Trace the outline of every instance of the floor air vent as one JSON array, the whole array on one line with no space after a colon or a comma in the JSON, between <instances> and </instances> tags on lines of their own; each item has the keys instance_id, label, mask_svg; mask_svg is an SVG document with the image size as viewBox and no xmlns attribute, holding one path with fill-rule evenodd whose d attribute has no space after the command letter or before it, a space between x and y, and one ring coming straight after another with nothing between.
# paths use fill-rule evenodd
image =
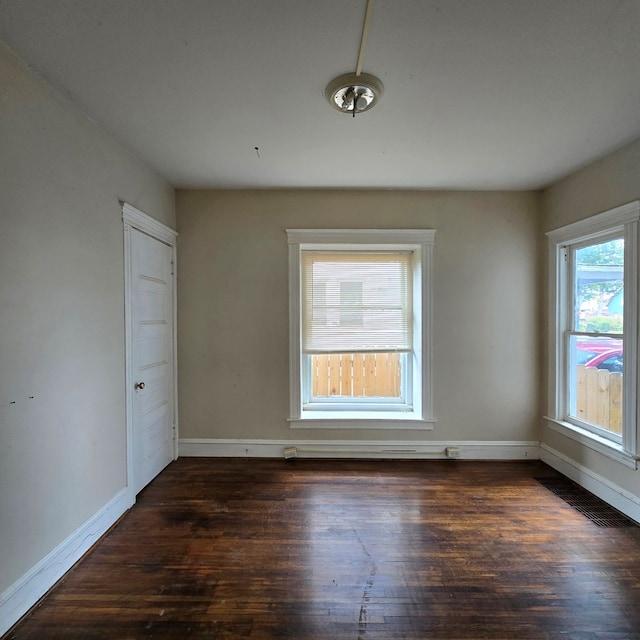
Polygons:
<instances>
[{"instance_id":1,"label":"floor air vent","mask_svg":"<svg viewBox=\"0 0 640 640\"><path fill-rule=\"evenodd\" d=\"M568 504L588 518L599 527L619 528L634 527L639 526L634 521L576 483L564 477L540 477L535 479L563 500Z\"/></svg>"}]
</instances>

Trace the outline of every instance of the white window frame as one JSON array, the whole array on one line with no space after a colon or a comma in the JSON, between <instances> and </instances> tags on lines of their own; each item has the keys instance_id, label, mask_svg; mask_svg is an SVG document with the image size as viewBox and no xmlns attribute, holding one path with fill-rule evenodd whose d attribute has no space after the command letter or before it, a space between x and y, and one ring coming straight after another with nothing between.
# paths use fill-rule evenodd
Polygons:
<instances>
[{"instance_id":1,"label":"white window frame","mask_svg":"<svg viewBox=\"0 0 640 640\"><path fill-rule=\"evenodd\" d=\"M290 412L289 423L292 428L333 428L421 429L431 430L435 421L433 414L432 340L433 252L435 229L287 229L289 251L290 381ZM305 250L378 251L412 251L414 255L413 295L414 299L414 350L407 357L413 358L412 373L409 380L410 389L404 389L408 406L395 406L387 401L376 403L364 403L341 410L340 402L317 402L311 406L306 402L301 332L301 252Z\"/></svg>"},{"instance_id":2,"label":"white window frame","mask_svg":"<svg viewBox=\"0 0 640 640\"><path fill-rule=\"evenodd\" d=\"M638 264L640 201L635 201L546 233L549 244L549 356L548 425L554 430L632 468L636 468L639 457L638 423L640 394L637 389L638 373L638 307L639 303L638 286L639 281ZM621 438L607 437L575 418L569 417L569 381L571 376L565 346L565 335L570 325L573 275L567 257L571 249L608 240L614 233L624 238L625 249L624 280L624 325L623 330L624 352L623 405L623 425Z\"/></svg>"}]
</instances>

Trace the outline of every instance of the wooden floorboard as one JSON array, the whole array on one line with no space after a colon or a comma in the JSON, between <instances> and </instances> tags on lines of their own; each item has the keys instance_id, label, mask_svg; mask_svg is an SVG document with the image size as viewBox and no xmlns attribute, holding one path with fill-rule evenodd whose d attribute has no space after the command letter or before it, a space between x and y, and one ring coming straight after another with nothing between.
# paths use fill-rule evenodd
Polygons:
<instances>
[{"instance_id":1,"label":"wooden floorboard","mask_svg":"<svg viewBox=\"0 0 640 640\"><path fill-rule=\"evenodd\" d=\"M534 479L557 474L540 462L258 460L182 458L171 465L139 495L137 503L26 619L5 636L13 640L250 639L292 638L297 640L490 639L640 640L640 527L600 528Z\"/></svg>"}]
</instances>

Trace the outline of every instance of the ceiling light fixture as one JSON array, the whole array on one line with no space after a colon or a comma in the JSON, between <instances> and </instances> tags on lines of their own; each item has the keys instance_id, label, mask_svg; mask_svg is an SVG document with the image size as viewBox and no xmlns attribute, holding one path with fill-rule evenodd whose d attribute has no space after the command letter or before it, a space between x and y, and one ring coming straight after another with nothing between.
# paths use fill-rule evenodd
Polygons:
<instances>
[{"instance_id":1,"label":"ceiling light fixture","mask_svg":"<svg viewBox=\"0 0 640 640\"><path fill-rule=\"evenodd\" d=\"M362 113L372 108L382 96L384 89L383 83L377 77L361 72L362 64L372 11L373 0L367 0L367 4L360 45L358 59L355 72L342 75L329 82L325 90L325 96L332 107L343 113L350 113L354 118L357 113Z\"/></svg>"}]
</instances>

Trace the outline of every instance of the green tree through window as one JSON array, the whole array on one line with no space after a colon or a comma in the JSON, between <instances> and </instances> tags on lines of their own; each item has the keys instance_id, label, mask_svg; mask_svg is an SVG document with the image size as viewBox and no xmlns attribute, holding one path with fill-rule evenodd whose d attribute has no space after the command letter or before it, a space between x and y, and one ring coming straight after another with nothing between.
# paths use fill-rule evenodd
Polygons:
<instances>
[{"instance_id":1,"label":"green tree through window","mask_svg":"<svg viewBox=\"0 0 640 640\"><path fill-rule=\"evenodd\" d=\"M622 331L622 309L617 305L610 304L615 300L620 300L623 287L624 252L624 240L620 238L605 242L591 245L576 250L576 298L577 330L588 331L617 333Z\"/></svg>"}]
</instances>

